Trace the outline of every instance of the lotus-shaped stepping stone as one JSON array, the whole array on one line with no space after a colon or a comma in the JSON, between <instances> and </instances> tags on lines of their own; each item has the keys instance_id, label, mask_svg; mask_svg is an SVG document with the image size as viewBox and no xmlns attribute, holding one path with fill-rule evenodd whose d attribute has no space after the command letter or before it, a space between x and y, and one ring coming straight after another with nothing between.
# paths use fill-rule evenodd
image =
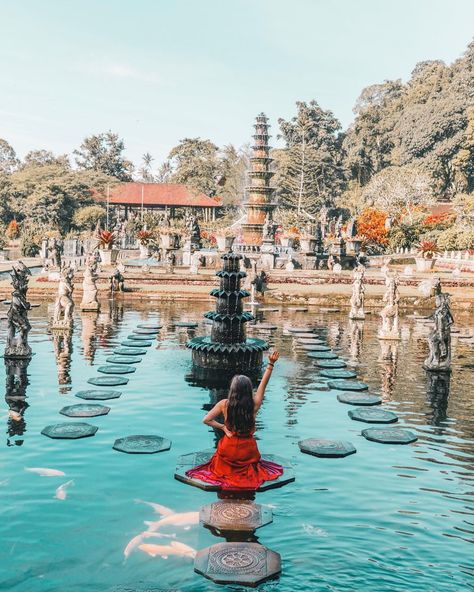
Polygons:
<instances>
[{"instance_id":1,"label":"lotus-shaped stepping stone","mask_svg":"<svg viewBox=\"0 0 474 592\"><path fill-rule=\"evenodd\" d=\"M313 352L308 352L306 355L311 358L314 358L319 360L323 359L327 360L338 359L338 355L335 353L331 351L316 351L318 352L311 351Z\"/></svg>"},{"instance_id":2,"label":"lotus-shaped stepping stone","mask_svg":"<svg viewBox=\"0 0 474 592\"><path fill-rule=\"evenodd\" d=\"M305 453L319 457L328 458L341 458L355 453L356 449L350 442L337 440L332 440L313 438L308 438L310 439L303 440L298 443L300 450Z\"/></svg>"},{"instance_id":3,"label":"lotus-shaped stepping stone","mask_svg":"<svg viewBox=\"0 0 474 592\"><path fill-rule=\"evenodd\" d=\"M137 327L141 329L148 329L156 331L159 331L162 327L162 325L160 324L154 324L150 323L152 324L138 324Z\"/></svg>"},{"instance_id":4,"label":"lotus-shaped stepping stone","mask_svg":"<svg viewBox=\"0 0 474 592\"><path fill-rule=\"evenodd\" d=\"M330 347L326 345L314 344L301 344L300 348L306 351L317 352L330 352L331 348Z\"/></svg>"},{"instance_id":5,"label":"lotus-shaped stepping stone","mask_svg":"<svg viewBox=\"0 0 474 592\"><path fill-rule=\"evenodd\" d=\"M130 348L132 347L122 347L114 350L113 352L115 355L126 356L131 356L144 355L148 352L145 350L136 348L136 347Z\"/></svg>"},{"instance_id":6,"label":"lotus-shaped stepping stone","mask_svg":"<svg viewBox=\"0 0 474 592\"><path fill-rule=\"evenodd\" d=\"M120 438L115 441L113 448L118 451L130 454L153 454L169 450L171 447L171 441L160 436L152 435L133 435L121 438Z\"/></svg>"},{"instance_id":7,"label":"lotus-shaped stepping stone","mask_svg":"<svg viewBox=\"0 0 474 592\"><path fill-rule=\"evenodd\" d=\"M337 369L331 368L333 369L325 369L320 371L320 376L327 378L338 379L351 379L357 376L356 372L351 370L341 369Z\"/></svg>"},{"instance_id":8,"label":"lotus-shaped stepping stone","mask_svg":"<svg viewBox=\"0 0 474 592\"><path fill-rule=\"evenodd\" d=\"M257 543L244 543L221 543L213 545L198 552L195 561L194 568L196 572L218 584L241 585L254 587L263 582L278 575L281 570L281 560L280 555Z\"/></svg>"},{"instance_id":9,"label":"lotus-shaped stepping stone","mask_svg":"<svg viewBox=\"0 0 474 592\"><path fill-rule=\"evenodd\" d=\"M175 322L169 324L173 327L186 328L195 328L199 325L198 324L197 322Z\"/></svg>"},{"instance_id":10,"label":"lotus-shaped stepping stone","mask_svg":"<svg viewBox=\"0 0 474 592\"><path fill-rule=\"evenodd\" d=\"M315 365L319 368L328 369L341 369L346 367L347 365L345 361L339 359L336 359L332 360L318 360Z\"/></svg>"},{"instance_id":11,"label":"lotus-shaped stepping stone","mask_svg":"<svg viewBox=\"0 0 474 592\"><path fill-rule=\"evenodd\" d=\"M153 343L152 341L139 341L128 340L121 342L121 344L124 348L134 348L151 347Z\"/></svg>"},{"instance_id":12,"label":"lotus-shaped stepping stone","mask_svg":"<svg viewBox=\"0 0 474 592\"><path fill-rule=\"evenodd\" d=\"M70 422L68 423L64 423L46 426L41 433L53 439L77 439L94 436L98 429L98 427L86 423L76 422Z\"/></svg>"},{"instance_id":13,"label":"lotus-shaped stepping stone","mask_svg":"<svg viewBox=\"0 0 474 592\"><path fill-rule=\"evenodd\" d=\"M114 364L126 364L124 365L132 364L136 364L142 361L142 357L124 356L118 355L114 355L109 357L105 360L109 363Z\"/></svg>"},{"instance_id":14,"label":"lotus-shaped stepping stone","mask_svg":"<svg viewBox=\"0 0 474 592\"><path fill-rule=\"evenodd\" d=\"M272 522L272 512L270 508L264 507L251 501L243 500L229 500L216 502L203 506L200 511L200 520L205 526L216 529L220 531L253 531Z\"/></svg>"},{"instance_id":15,"label":"lotus-shaped stepping stone","mask_svg":"<svg viewBox=\"0 0 474 592\"><path fill-rule=\"evenodd\" d=\"M132 335L128 335L126 339L129 340L138 342L149 341L150 341L152 336L148 335L150 334L145 335L141 335L131 334Z\"/></svg>"},{"instance_id":16,"label":"lotus-shaped stepping stone","mask_svg":"<svg viewBox=\"0 0 474 592\"><path fill-rule=\"evenodd\" d=\"M348 411L348 414L351 419L367 423L384 423L382 424L394 423L398 421L398 417L395 413L381 409L369 407L370 408L360 408Z\"/></svg>"}]
</instances>

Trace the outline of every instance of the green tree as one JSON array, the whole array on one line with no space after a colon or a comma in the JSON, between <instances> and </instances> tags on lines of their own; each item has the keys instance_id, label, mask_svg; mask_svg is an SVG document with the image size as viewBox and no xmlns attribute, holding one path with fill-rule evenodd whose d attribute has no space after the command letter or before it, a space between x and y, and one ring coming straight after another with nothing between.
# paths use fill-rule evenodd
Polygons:
<instances>
[{"instance_id":1,"label":"green tree","mask_svg":"<svg viewBox=\"0 0 474 592\"><path fill-rule=\"evenodd\" d=\"M249 168L249 154L250 150L249 146L245 146L239 150L235 148L231 143L222 149L220 153L220 175L218 193L222 198L224 206L238 206L242 204L244 200L246 181L246 174Z\"/></svg>"},{"instance_id":2,"label":"green tree","mask_svg":"<svg viewBox=\"0 0 474 592\"><path fill-rule=\"evenodd\" d=\"M56 156L50 151L42 149L37 150L33 150L27 153L21 165L23 167L27 167L31 165L43 166L44 165L57 165L62 166L65 168L70 168L70 164L68 156L64 154L65 155Z\"/></svg>"},{"instance_id":3,"label":"green tree","mask_svg":"<svg viewBox=\"0 0 474 592\"><path fill-rule=\"evenodd\" d=\"M125 148L123 140L118 135L109 130L108 132L90 136L85 138L78 150L74 150L76 164L80 169L96 171L115 178L121 181L131 181L132 177L133 167L132 163L123 156Z\"/></svg>"},{"instance_id":4,"label":"green tree","mask_svg":"<svg viewBox=\"0 0 474 592\"><path fill-rule=\"evenodd\" d=\"M90 205L79 208L75 211L72 222L75 227L80 230L91 230L95 228L98 222L99 222L103 225L106 219L106 210L104 207L97 205Z\"/></svg>"},{"instance_id":5,"label":"green tree","mask_svg":"<svg viewBox=\"0 0 474 592\"><path fill-rule=\"evenodd\" d=\"M152 163L154 159L152 155L147 152L142 157L142 162L141 166L139 170L139 178L141 182L147 183L151 183L155 182L155 177L152 172Z\"/></svg>"},{"instance_id":6,"label":"green tree","mask_svg":"<svg viewBox=\"0 0 474 592\"><path fill-rule=\"evenodd\" d=\"M284 205L312 213L323 205L332 205L335 199L341 192L344 186L344 173L341 149L340 123L331 112L323 110L315 100L309 103L297 102L297 115L290 120L279 119L280 131L279 137L285 141L285 149L275 151L277 170L275 177L280 199Z\"/></svg>"},{"instance_id":7,"label":"green tree","mask_svg":"<svg viewBox=\"0 0 474 592\"><path fill-rule=\"evenodd\" d=\"M19 161L13 148L5 139L0 138L0 174L10 174L19 166Z\"/></svg>"},{"instance_id":8,"label":"green tree","mask_svg":"<svg viewBox=\"0 0 474 592\"><path fill-rule=\"evenodd\" d=\"M181 183L200 191L207 195L212 196L216 194L216 182L220 174L220 164L218 156L218 148L209 140L204 140L200 138L185 138L175 147L170 152L168 157L167 166L169 173L169 181L175 183Z\"/></svg>"}]
</instances>

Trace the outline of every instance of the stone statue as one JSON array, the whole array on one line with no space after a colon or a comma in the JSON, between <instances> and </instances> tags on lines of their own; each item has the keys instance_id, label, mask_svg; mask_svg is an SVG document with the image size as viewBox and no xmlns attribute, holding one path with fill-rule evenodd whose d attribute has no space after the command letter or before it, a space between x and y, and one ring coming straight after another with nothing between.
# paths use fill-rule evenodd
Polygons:
<instances>
[{"instance_id":1,"label":"stone statue","mask_svg":"<svg viewBox=\"0 0 474 592\"><path fill-rule=\"evenodd\" d=\"M166 257L166 268L169 274L170 273L174 273L174 269L176 258L175 253L171 250L167 252Z\"/></svg>"},{"instance_id":2,"label":"stone statue","mask_svg":"<svg viewBox=\"0 0 474 592\"><path fill-rule=\"evenodd\" d=\"M270 218L270 214L271 213L267 212L264 223L262 231L263 239L266 240L273 240L274 238L274 226Z\"/></svg>"},{"instance_id":3,"label":"stone statue","mask_svg":"<svg viewBox=\"0 0 474 592\"><path fill-rule=\"evenodd\" d=\"M346 236L350 238L357 236L357 221L355 217L351 217L349 221L347 227Z\"/></svg>"},{"instance_id":4,"label":"stone statue","mask_svg":"<svg viewBox=\"0 0 474 592\"><path fill-rule=\"evenodd\" d=\"M354 277L353 282L352 295L350 300L351 308L349 315L349 318L353 320L365 320L364 303L365 290L364 285L364 267L354 269Z\"/></svg>"},{"instance_id":5,"label":"stone statue","mask_svg":"<svg viewBox=\"0 0 474 592\"><path fill-rule=\"evenodd\" d=\"M335 237L338 239L342 238L342 215L340 215L337 219L335 223L334 232Z\"/></svg>"},{"instance_id":6,"label":"stone statue","mask_svg":"<svg viewBox=\"0 0 474 592\"><path fill-rule=\"evenodd\" d=\"M380 314L383 322L378 335L379 339L400 340L399 329L399 302L398 279L397 275L391 275L387 272L385 281L386 287L386 291L383 298L385 305Z\"/></svg>"},{"instance_id":7,"label":"stone statue","mask_svg":"<svg viewBox=\"0 0 474 592\"><path fill-rule=\"evenodd\" d=\"M110 284L110 289L111 293L118 292L124 292L125 290L124 284L125 278L118 266L114 272L109 278Z\"/></svg>"},{"instance_id":8,"label":"stone statue","mask_svg":"<svg viewBox=\"0 0 474 592\"><path fill-rule=\"evenodd\" d=\"M328 213L328 209L325 207L323 207L320 212L319 216L319 220L320 224L319 225L321 234L321 238L324 239L326 235L328 221L327 219Z\"/></svg>"},{"instance_id":9,"label":"stone statue","mask_svg":"<svg viewBox=\"0 0 474 592\"><path fill-rule=\"evenodd\" d=\"M199 249L202 247L200 227L197 220L196 216L191 216L189 221L188 226L190 232L191 240L191 249Z\"/></svg>"},{"instance_id":10,"label":"stone statue","mask_svg":"<svg viewBox=\"0 0 474 592\"><path fill-rule=\"evenodd\" d=\"M8 327L4 357L7 358L29 358L32 354L31 348L28 344L28 334L31 328L28 318L28 312L30 305L27 299L27 294L30 271L20 260L16 265L14 265L10 274L13 288L10 307L7 315Z\"/></svg>"},{"instance_id":11,"label":"stone statue","mask_svg":"<svg viewBox=\"0 0 474 592\"><path fill-rule=\"evenodd\" d=\"M202 257L198 250L196 251L191 255L190 272L192 275L198 274L199 269L199 265L201 261L201 257Z\"/></svg>"},{"instance_id":12,"label":"stone statue","mask_svg":"<svg viewBox=\"0 0 474 592\"><path fill-rule=\"evenodd\" d=\"M83 295L81 305L81 310L86 311L98 311L100 307L97 295L98 291L96 283L98 278L97 269L97 260L92 254L87 257L82 286L83 288Z\"/></svg>"},{"instance_id":13,"label":"stone statue","mask_svg":"<svg viewBox=\"0 0 474 592\"><path fill-rule=\"evenodd\" d=\"M425 360L423 366L426 370L436 372L451 372L451 326L454 322L450 309L449 302L449 294L441 293L435 296L436 309L431 318L434 322L434 326L428 337L429 355Z\"/></svg>"},{"instance_id":14,"label":"stone statue","mask_svg":"<svg viewBox=\"0 0 474 592\"><path fill-rule=\"evenodd\" d=\"M52 329L62 329L70 327L73 321L73 312L74 304L72 296L74 288L73 284L74 274L74 270L69 267L62 268L57 297L55 303L53 316Z\"/></svg>"}]
</instances>

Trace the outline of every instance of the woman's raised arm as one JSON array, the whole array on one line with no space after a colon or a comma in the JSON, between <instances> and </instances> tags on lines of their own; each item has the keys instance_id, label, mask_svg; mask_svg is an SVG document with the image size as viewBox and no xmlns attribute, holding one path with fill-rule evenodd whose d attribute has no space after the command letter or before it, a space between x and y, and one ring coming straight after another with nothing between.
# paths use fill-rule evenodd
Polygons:
<instances>
[{"instance_id":1,"label":"woman's raised arm","mask_svg":"<svg viewBox=\"0 0 474 592\"><path fill-rule=\"evenodd\" d=\"M262 405L265 393L266 387L269 381L274 365L279 357L279 352L274 350L269 356L269 362L267 366L254 398L255 404L255 411L257 412Z\"/></svg>"}]
</instances>

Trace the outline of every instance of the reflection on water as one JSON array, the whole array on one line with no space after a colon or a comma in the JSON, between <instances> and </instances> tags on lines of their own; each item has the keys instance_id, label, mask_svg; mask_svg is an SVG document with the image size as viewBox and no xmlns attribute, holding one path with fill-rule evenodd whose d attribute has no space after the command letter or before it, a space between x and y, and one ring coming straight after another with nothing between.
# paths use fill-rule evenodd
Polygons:
<instances>
[{"instance_id":1,"label":"reflection on water","mask_svg":"<svg viewBox=\"0 0 474 592\"><path fill-rule=\"evenodd\" d=\"M65 394L70 390L71 378L70 372L72 352L73 352L72 337L72 329L53 329L52 333L52 337L57 367L58 383L62 388L58 389L61 394Z\"/></svg>"},{"instance_id":2,"label":"reflection on water","mask_svg":"<svg viewBox=\"0 0 474 592\"><path fill-rule=\"evenodd\" d=\"M401 318L401 342L381 343L377 338L379 318L372 314L363 322L348 322L345 314L297 313L283 310L275 313L257 311L258 319L282 327L272 333L249 327L249 334L264 338L281 351L256 427L260 450L292 459L297 481L283 488L256 495L256 502L273 507L274 522L258 531L258 541L283 555L283 570L280 581L262 585L261 590L403 592L407 590L457 592L473 588L472 545L474 541L474 398L472 392L474 361L473 342L453 335L453 374L426 373L422 368L429 325L410 318ZM177 458L184 453L216 447L219 435L202 424L202 414L226 394L230 377L220 376L220 385L194 373L185 344L190 336L210 332L201 315L210 305L196 303L142 304L106 301L100 314L75 312L75 330L59 341L46 337L47 315L44 307L31 311L34 355L30 362L4 361L6 436L0 462L0 504L4 518L0 524L0 588L13 592L142 590L173 589L182 592L202 592L223 589L194 574L191 561L179 557L153 558L136 548L125 562L123 551L128 542L145 529L144 522L158 519L153 509L134 500L149 500L181 512L196 512L217 495L192 488L172 479ZM340 404L314 362L283 327L311 322L317 326L317 333L384 400L382 407L399 415L399 425L415 431L420 439L411 446L385 446L364 440L359 433L366 425L349 420L347 405ZM73 394L88 387L87 382L121 341L141 322L158 322L164 325L155 343L141 360L119 399L108 401L109 415L86 420L100 428L94 437L76 441L51 440L39 434L47 424L69 421L58 413L63 405L81 402ZM156 455L125 455L111 450L114 439L134 433L157 434L172 439L172 450ZM298 440L311 437L351 440L358 452L343 459L320 459L299 453ZM197 525L191 529L170 524L161 532L197 550L226 539ZM23 469L42 466L65 472L65 477L43 478ZM54 498L57 487L74 479L66 500ZM197 330L174 328L175 320L198 320ZM471 319L458 315L457 326L470 329ZM1 327L0 340L4 342L5 327Z\"/></svg>"}]
</instances>

